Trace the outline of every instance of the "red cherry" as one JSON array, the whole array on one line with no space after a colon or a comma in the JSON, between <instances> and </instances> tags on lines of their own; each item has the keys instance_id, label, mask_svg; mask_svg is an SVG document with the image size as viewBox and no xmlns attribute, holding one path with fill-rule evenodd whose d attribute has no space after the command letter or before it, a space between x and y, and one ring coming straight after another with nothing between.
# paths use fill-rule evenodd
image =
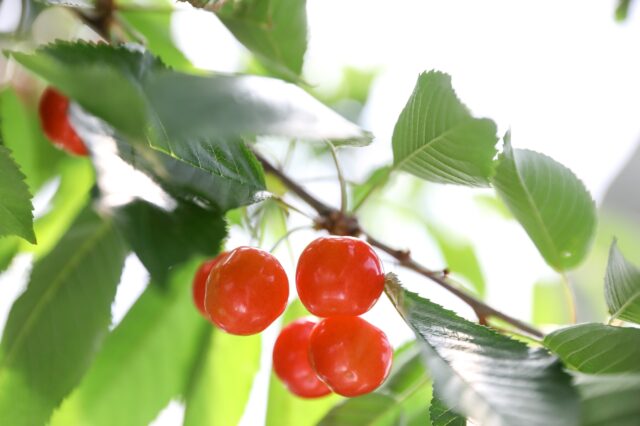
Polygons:
<instances>
[{"instance_id":1,"label":"red cherry","mask_svg":"<svg viewBox=\"0 0 640 426\"><path fill-rule=\"evenodd\" d=\"M392 356L392 349L385 334L379 329L358 317L331 317L320 321L314 328L310 336L309 357L313 369L318 375L334 392L347 397L352 397L368 393L372 391L382 384L388 375L391 366Z\"/></svg>"},{"instance_id":2,"label":"red cherry","mask_svg":"<svg viewBox=\"0 0 640 426\"><path fill-rule=\"evenodd\" d=\"M285 327L280 333L275 343L273 351L273 367L276 374L292 394L305 398L315 398L327 395L332 391L321 381L311 367L308 354L309 337L316 323L307 319L299 319Z\"/></svg>"},{"instance_id":3,"label":"red cherry","mask_svg":"<svg viewBox=\"0 0 640 426\"><path fill-rule=\"evenodd\" d=\"M322 237L311 242L301 254L297 265L296 282L299 298L312 314L322 317L339 316L337 315L354 316L361 315L369 310L380 297L384 286L384 274L381 262L374 250L363 240L350 237Z\"/></svg>"},{"instance_id":4,"label":"red cherry","mask_svg":"<svg viewBox=\"0 0 640 426\"><path fill-rule=\"evenodd\" d=\"M203 262L194 276L192 290L193 299L194 303L203 316L208 317L205 308L205 292L207 279L212 268L224 258L227 252L221 253L213 259Z\"/></svg>"},{"instance_id":5,"label":"red cherry","mask_svg":"<svg viewBox=\"0 0 640 426\"><path fill-rule=\"evenodd\" d=\"M212 268L206 285L205 304L205 309L212 321L221 328L230 334L243 335L255 334L263 330L273 322L284 310L286 306L289 292L287 275L278 260L270 254L262 250L251 247L238 247L227 254L222 261Z\"/></svg>"},{"instance_id":6,"label":"red cherry","mask_svg":"<svg viewBox=\"0 0 640 426\"><path fill-rule=\"evenodd\" d=\"M88 156L88 151L85 145L73 128L69 120L68 115L69 99L54 89L49 86L44 92L40 100L39 107L39 114L43 130L46 136L58 147L76 155L83 156Z\"/></svg>"}]
</instances>

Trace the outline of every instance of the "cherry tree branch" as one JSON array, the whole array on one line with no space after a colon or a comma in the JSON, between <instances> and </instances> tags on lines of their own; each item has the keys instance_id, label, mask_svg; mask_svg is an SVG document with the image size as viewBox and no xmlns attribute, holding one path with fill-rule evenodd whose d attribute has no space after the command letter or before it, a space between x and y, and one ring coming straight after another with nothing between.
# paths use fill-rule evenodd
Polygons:
<instances>
[{"instance_id":1,"label":"cherry tree branch","mask_svg":"<svg viewBox=\"0 0 640 426\"><path fill-rule=\"evenodd\" d=\"M305 202L315 210L319 216L316 220L316 228L327 230L330 234L343 235L363 235L371 245L395 258L402 266L415 272L429 279L447 290L462 300L474 310L481 324L486 324L489 317L493 317L501 320L528 334L537 337L544 337L543 333L526 323L501 312L455 286L447 276L447 272L431 270L418 262L412 257L409 251L396 249L373 237L360 227L356 217L341 212L318 199L280 170L274 166L256 151L255 155L262 164L265 171L279 178L285 186L299 198Z\"/></svg>"}]
</instances>

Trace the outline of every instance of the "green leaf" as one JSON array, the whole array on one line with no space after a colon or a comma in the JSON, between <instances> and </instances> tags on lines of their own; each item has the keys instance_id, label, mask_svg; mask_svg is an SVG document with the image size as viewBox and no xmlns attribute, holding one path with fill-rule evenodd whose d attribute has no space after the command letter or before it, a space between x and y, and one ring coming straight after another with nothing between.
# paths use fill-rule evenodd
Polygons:
<instances>
[{"instance_id":1,"label":"green leaf","mask_svg":"<svg viewBox=\"0 0 640 426\"><path fill-rule=\"evenodd\" d=\"M618 318L640 324L640 270L634 265L627 261L617 247L616 240L611 245L605 278L605 297L609 311L613 319Z\"/></svg>"},{"instance_id":2,"label":"green leaf","mask_svg":"<svg viewBox=\"0 0 640 426\"><path fill-rule=\"evenodd\" d=\"M532 315L532 319L535 324L543 325L556 324L568 324L571 320L570 315L566 304L567 294L560 279L551 281L540 281L535 283L533 288Z\"/></svg>"},{"instance_id":3,"label":"green leaf","mask_svg":"<svg viewBox=\"0 0 640 426\"><path fill-rule=\"evenodd\" d=\"M243 142L235 140L231 141L212 138L190 147L190 152L181 157L176 157L139 145L130 145L116 135L119 155L132 166L148 175L168 192L176 197L188 200L197 200L222 211L263 200L267 194L265 190L264 173L261 166ZM192 157L198 160L195 162L191 161Z\"/></svg>"},{"instance_id":4,"label":"green leaf","mask_svg":"<svg viewBox=\"0 0 640 426\"><path fill-rule=\"evenodd\" d=\"M416 294L403 289L394 274L387 274L386 290L401 315L423 343L422 347L437 391L444 403L457 412L484 425L519 425L526 424L567 426L576 424L579 409L576 392L571 385L569 376L563 371L561 362L541 349L530 349L524 344L499 334L488 328L468 321Z\"/></svg>"},{"instance_id":5,"label":"green leaf","mask_svg":"<svg viewBox=\"0 0 640 426\"><path fill-rule=\"evenodd\" d=\"M307 48L307 31L306 0L253 0L243 1L237 0L227 2L217 12L218 17L240 42L256 55L265 66L276 74L289 79L294 79L301 74L304 56ZM202 4L202 0L190 0L190 3L197 7Z\"/></svg>"},{"instance_id":6,"label":"green leaf","mask_svg":"<svg viewBox=\"0 0 640 426\"><path fill-rule=\"evenodd\" d=\"M267 409L266 420L266 426L311 426L316 424L341 398L336 395L331 395L315 399L305 399L297 397L290 393L277 377L272 373L270 378ZM295 300L287 309L284 314L282 322L285 325L301 317L309 315L305 308L299 300Z\"/></svg>"},{"instance_id":7,"label":"green leaf","mask_svg":"<svg viewBox=\"0 0 640 426\"><path fill-rule=\"evenodd\" d=\"M220 251L222 241L226 235L226 226L223 216L219 213L205 209L195 204L184 201L178 201L174 209L168 211L142 200L137 200L115 210L114 219L119 228L140 260L151 274L152 278L162 284L166 284L170 271L183 262L197 255L212 257Z\"/></svg>"},{"instance_id":8,"label":"green leaf","mask_svg":"<svg viewBox=\"0 0 640 426\"><path fill-rule=\"evenodd\" d=\"M17 235L32 243L36 244L36 239L33 227L33 207L31 201L31 195L27 186L24 180L24 176L17 165L11 157L11 152L5 147L0 144L0 236L13 235Z\"/></svg>"},{"instance_id":9,"label":"green leaf","mask_svg":"<svg viewBox=\"0 0 640 426\"><path fill-rule=\"evenodd\" d=\"M19 99L14 90L7 89L0 94L0 111L2 118L2 127L1 132L4 145L12 151L13 157L20 167L26 177L25 181L34 195L43 184L56 175L61 161L67 157L64 152L55 148L46 138L43 133L35 105L27 105Z\"/></svg>"},{"instance_id":10,"label":"green leaf","mask_svg":"<svg viewBox=\"0 0 640 426\"><path fill-rule=\"evenodd\" d=\"M455 413L449 408L434 394L431 401L430 410L431 426L466 426L467 422L465 418Z\"/></svg>"},{"instance_id":11,"label":"green leaf","mask_svg":"<svg viewBox=\"0 0 640 426\"><path fill-rule=\"evenodd\" d=\"M447 264L447 268L454 276L459 275L467 280L471 284L478 295L482 298L485 296L485 289L486 285L481 266L471 243L458 236L452 235L446 232L440 227L428 223L429 234L434 237Z\"/></svg>"},{"instance_id":12,"label":"green leaf","mask_svg":"<svg viewBox=\"0 0 640 426\"><path fill-rule=\"evenodd\" d=\"M402 423L402 411L400 406L396 402L394 398L380 393L372 393L358 397L347 399L342 403L333 408L318 424L318 426L339 426L360 425L383 426L394 426Z\"/></svg>"},{"instance_id":13,"label":"green leaf","mask_svg":"<svg viewBox=\"0 0 640 426\"><path fill-rule=\"evenodd\" d=\"M617 374L615 375L600 375L596 376L582 375L578 376L576 382L582 398L582 426L636 426L640 417L640 378L640 374Z\"/></svg>"},{"instance_id":14,"label":"green leaf","mask_svg":"<svg viewBox=\"0 0 640 426\"><path fill-rule=\"evenodd\" d=\"M4 271L11 263L16 254L18 253L20 244L20 240L16 237L5 237L0 239L0 273Z\"/></svg>"},{"instance_id":15,"label":"green leaf","mask_svg":"<svg viewBox=\"0 0 640 426\"><path fill-rule=\"evenodd\" d=\"M317 140L329 139L357 145L369 143L372 137L355 125L347 121L296 86L276 79L254 76L228 75L190 75L168 69L150 54L102 44L95 45L82 43L57 43L40 49L32 54L13 52L14 58L32 71L40 75L91 113L103 119L120 131L159 150L178 157L190 155L182 159L198 164L196 145L213 137L230 140L258 135L264 135Z\"/></svg>"},{"instance_id":16,"label":"green leaf","mask_svg":"<svg viewBox=\"0 0 640 426\"><path fill-rule=\"evenodd\" d=\"M351 204L354 211L361 207L365 200L375 192L381 190L388 182L390 178L391 168L390 166L384 166L374 170L363 183L352 186L351 197Z\"/></svg>"},{"instance_id":17,"label":"green leaf","mask_svg":"<svg viewBox=\"0 0 640 426\"><path fill-rule=\"evenodd\" d=\"M640 373L640 329L616 327L593 323L572 326L555 331L545 337L544 342L545 346L560 357L567 366L584 373L598 374L631 372Z\"/></svg>"},{"instance_id":18,"label":"green leaf","mask_svg":"<svg viewBox=\"0 0 640 426\"><path fill-rule=\"evenodd\" d=\"M96 425L121 426L149 424L172 398L178 397L185 389L194 364L199 345L205 332L209 331L209 326L193 306L190 282L200 262L191 262L173 271L169 285L165 288L155 285L150 285L107 339L101 351L82 381L54 415L51 422L52 426L80 425L91 426Z\"/></svg>"},{"instance_id":19,"label":"green leaf","mask_svg":"<svg viewBox=\"0 0 640 426\"><path fill-rule=\"evenodd\" d=\"M615 11L615 19L620 22L626 20L628 16L629 10L631 4L631 0L618 0L618 4Z\"/></svg>"},{"instance_id":20,"label":"green leaf","mask_svg":"<svg viewBox=\"0 0 640 426\"><path fill-rule=\"evenodd\" d=\"M204 426L208 425L223 426L237 426L245 410L245 406L248 401L254 378L260 366L260 356L261 342L260 335L248 336L232 336L212 327L207 334L202 359L196 365L193 371L193 381L186 394L185 426Z\"/></svg>"},{"instance_id":21,"label":"green leaf","mask_svg":"<svg viewBox=\"0 0 640 426\"><path fill-rule=\"evenodd\" d=\"M496 153L496 126L491 120L474 118L465 105L460 102L452 88L450 76L439 72L431 71L420 74L415 88L407 104L401 113L395 127L392 140L394 160L394 169L404 170L428 181L480 187L489 186L489 178L493 171L493 158Z\"/></svg>"},{"instance_id":22,"label":"green leaf","mask_svg":"<svg viewBox=\"0 0 640 426\"><path fill-rule=\"evenodd\" d=\"M160 57L165 64L175 69L187 71L192 71L194 67L181 50L175 44L172 35L172 22L174 11L170 9L172 6L171 2L161 2L155 1L154 7L159 8L164 6L168 10L124 10L118 11L118 16L135 31L144 38L150 51Z\"/></svg>"},{"instance_id":23,"label":"green leaf","mask_svg":"<svg viewBox=\"0 0 640 426\"><path fill-rule=\"evenodd\" d=\"M583 183L567 168L545 155L527 150L513 149L507 138L492 183L498 194L528 234L548 264L557 270L566 270L577 266L585 257L590 247L596 228L596 219L595 204Z\"/></svg>"},{"instance_id":24,"label":"green leaf","mask_svg":"<svg viewBox=\"0 0 640 426\"><path fill-rule=\"evenodd\" d=\"M11 310L0 347L0 417L5 423L18 426L45 424L53 410L80 380L93 359L107 333L110 317L110 309L123 266L126 250L121 238L108 221L104 221L89 210L85 210L53 251L46 257L36 263L27 289L14 304Z\"/></svg>"}]
</instances>

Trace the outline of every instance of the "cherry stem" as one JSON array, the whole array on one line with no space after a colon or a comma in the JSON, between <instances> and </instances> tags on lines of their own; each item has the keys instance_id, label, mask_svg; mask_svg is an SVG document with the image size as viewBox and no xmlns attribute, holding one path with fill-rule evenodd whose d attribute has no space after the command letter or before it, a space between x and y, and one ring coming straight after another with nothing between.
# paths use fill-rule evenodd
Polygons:
<instances>
[{"instance_id":1,"label":"cherry stem","mask_svg":"<svg viewBox=\"0 0 640 426\"><path fill-rule=\"evenodd\" d=\"M481 324L486 324L488 319L493 317L501 320L532 336L543 337L543 333L526 323L510 316L492 307L471 295L456 287L448 277L448 272L429 269L413 259L409 251L396 249L373 237L361 228L353 216L347 217L343 213L319 200L281 171L268 162L261 154L254 152L257 158L262 164L265 171L274 175L292 192L316 211L319 216L316 220L316 224L328 224L323 227L331 233L333 229L331 225L336 223L336 217L342 216L342 219L348 219L353 223L354 231L364 236L371 245L388 254L394 258L404 267L420 274L439 285L458 297L473 309Z\"/></svg>"},{"instance_id":2,"label":"cherry stem","mask_svg":"<svg viewBox=\"0 0 640 426\"><path fill-rule=\"evenodd\" d=\"M327 141L331 155L335 164L338 179L340 186L341 200L341 204L340 211L343 215L347 212L348 196L347 194L346 183L342 169L335 146L330 142L332 141Z\"/></svg>"}]
</instances>

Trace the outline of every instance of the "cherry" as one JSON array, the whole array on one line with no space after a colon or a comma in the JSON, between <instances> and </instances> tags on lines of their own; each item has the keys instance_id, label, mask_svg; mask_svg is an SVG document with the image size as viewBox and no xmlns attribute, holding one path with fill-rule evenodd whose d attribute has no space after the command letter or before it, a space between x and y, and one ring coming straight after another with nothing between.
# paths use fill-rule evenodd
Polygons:
<instances>
[{"instance_id":1,"label":"cherry","mask_svg":"<svg viewBox=\"0 0 640 426\"><path fill-rule=\"evenodd\" d=\"M305 398L315 398L327 395L332 391L321 381L311 367L308 354L309 336L316 323L307 319L299 319L286 326L280 333L275 343L273 351L273 367L276 374L292 394Z\"/></svg>"},{"instance_id":2,"label":"cherry","mask_svg":"<svg viewBox=\"0 0 640 426\"><path fill-rule=\"evenodd\" d=\"M270 325L284 310L286 306L289 292L287 275L278 260L270 254L257 248L242 246L230 251L218 264L213 266L206 284L205 301L205 309L210 319L222 329L231 334L242 335L250 335L260 332Z\"/></svg>"},{"instance_id":3,"label":"cherry","mask_svg":"<svg viewBox=\"0 0 640 426\"><path fill-rule=\"evenodd\" d=\"M372 307L381 295L384 285L384 274L381 262L374 250L363 240L351 237L322 237L311 242L301 254L297 265L296 282L299 299L312 314L322 317L326 317L342 315L355 316L365 313Z\"/></svg>"},{"instance_id":4,"label":"cherry","mask_svg":"<svg viewBox=\"0 0 640 426\"><path fill-rule=\"evenodd\" d=\"M203 262L194 276L192 289L193 301L199 311L207 318L208 318L205 308L205 295L206 283L211 270L219 262L226 256L227 252L221 253L213 259Z\"/></svg>"},{"instance_id":5,"label":"cherry","mask_svg":"<svg viewBox=\"0 0 640 426\"><path fill-rule=\"evenodd\" d=\"M309 340L309 358L313 369L324 382L336 393L348 397L352 397L368 393L372 391L382 384L388 375L391 366L392 356L392 349L385 334L379 329L361 318L353 316L348 317L343 316L323 319L312 330Z\"/></svg>"},{"instance_id":6,"label":"cherry","mask_svg":"<svg viewBox=\"0 0 640 426\"><path fill-rule=\"evenodd\" d=\"M44 92L40 100L39 107L39 114L43 130L45 134L57 147L79 156L88 156L88 151L85 145L73 128L69 120L68 115L69 99L54 89L49 86Z\"/></svg>"}]
</instances>

